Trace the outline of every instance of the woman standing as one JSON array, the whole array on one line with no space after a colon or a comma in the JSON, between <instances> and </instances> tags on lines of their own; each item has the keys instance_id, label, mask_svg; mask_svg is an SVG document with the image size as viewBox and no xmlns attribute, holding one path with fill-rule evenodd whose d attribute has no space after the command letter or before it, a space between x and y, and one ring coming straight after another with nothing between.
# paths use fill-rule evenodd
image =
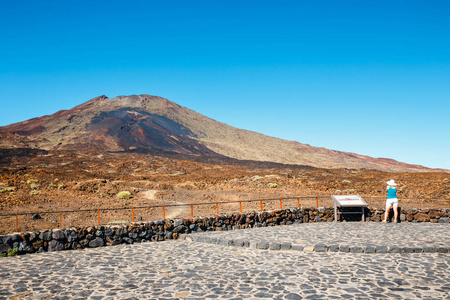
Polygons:
<instances>
[{"instance_id":1,"label":"woman standing","mask_svg":"<svg viewBox=\"0 0 450 300\"><path fill-rule=\"evenodd\" d=\"M386 209L385 216L383 222L383 223L387 223L387 220L391 206L393 207L394 213L394 223L397 223L398 217L398 208L397 187L397 183L395 183L395 181L391 179L391 180L387 181L387 192Z\"/></svg>"}]
</instances>

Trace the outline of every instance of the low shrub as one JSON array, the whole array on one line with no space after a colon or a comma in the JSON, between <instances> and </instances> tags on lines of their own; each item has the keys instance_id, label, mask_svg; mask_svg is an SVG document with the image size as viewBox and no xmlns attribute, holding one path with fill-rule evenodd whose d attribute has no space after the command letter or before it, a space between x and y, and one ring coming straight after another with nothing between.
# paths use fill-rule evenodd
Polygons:
<instances>
[{"instance_id":1,"label":"low shrub","mask_svg":"<svg viewBox=\"0 0 450 300\"><path fill-rule=\"evenodd\" d=\"M269 183L266 185L270 188L276 188L279 186L275 183Z\"/></svg>"},{"instance_id":2,"label":"low shrub","mask_svg":"<svg viewBox=\"0 0 450 300\"><path fill-rule=\"evenodd\" d=\"M35 183L31 183L30 186L31 189L35 190L39 188L41 186L39 184Z\"/></svg>"},{"instance_id":3,"label":"low shrub","mask_svg":"<svg viewBox=\"0 0 450 300\"><path fill-rule=\"evenodd\" d=\"M7 187L2 189L1 188L0 193L11 192L13 191L13 188L9 187Z\"/></svg>"},{"instance_id":4,"label":"low shrub","mask_svg":"<svg viewBox=\"0 0 450 300\"><path fill-rule=\"evenodd\" d=\"M7 252L7 256L16 256L18 253L18 248L16 247L14 248L8 249Z\"/></svg>"},{"instance_id":5,"label":"low shrub","mask_svg":"<svg viewBox=\"0 0 450 300\"><path fill-rule=\"evenodd\" d=\"M117 198L122 199L130 199L131 197L131 193L128 191L122 191L117 194Z\"/></svg>"}]
</instances>

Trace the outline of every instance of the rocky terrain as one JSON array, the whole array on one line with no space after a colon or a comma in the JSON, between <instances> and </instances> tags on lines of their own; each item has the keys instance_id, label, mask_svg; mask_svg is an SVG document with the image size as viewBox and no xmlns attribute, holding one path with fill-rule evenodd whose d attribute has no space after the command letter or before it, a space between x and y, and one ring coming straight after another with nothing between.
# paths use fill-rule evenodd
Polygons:
<instances>
[{"instance_id":1,"label":"rocky terrain","mask_svg":"<svg viewBox=\"0 0 450 300\"><path fill-rule=\"evenodd\" d=\"M187 205L166 207L166 218L190 217L190 203L210 203L195 208L194 215L212 216L216 214L216 202L241 201L249 200L291 198L284 203L285 207L297 207L296 198L310 196L314 198L302 199L302 206L315 206L315 196L320 197L320 206L331 206L330 194L361 194L371 206L383 207L385 192L385 181L392 178L399 182L399 195L401 199L409 198L401 203L405 207L449 207L450 193L449 174L444 172L413 172L389 173L376 170L326 169L258 163L254 162L214 163L199 162L149 154L58 150L9 149L0 151L0 210L2 215L29 212L66 211L88 209L93 211L81 213L63 213L62 227L87 224L94 226L97 222L97 209L128 208L123 210L102 212L101 219L102 224L131 221L131 207L146 207L160 205ZM19 216L19 230L26 230L58 227L58 214L41 214L38 219L33 219L33 215ZM162 220L162 208L135 209L136 220ZM15 231L15 216L0 217L0 233ZM239 211L239 204L224 204L220 206L220 213ZM259 202L243 203L243 211L260 210ZM275 209L279 207L278 200L266 200L264 209ZM131 199L121 199L116 196L120 191L130 191Z\"/></svg>"}]
</instances>

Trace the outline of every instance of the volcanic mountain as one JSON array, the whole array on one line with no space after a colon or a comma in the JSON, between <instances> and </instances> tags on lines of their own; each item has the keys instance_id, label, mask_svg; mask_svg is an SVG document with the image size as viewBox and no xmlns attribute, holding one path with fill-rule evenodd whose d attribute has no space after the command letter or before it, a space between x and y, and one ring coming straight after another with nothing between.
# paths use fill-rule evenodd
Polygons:
<instances>
[{"instance_id":1,"label":"volcanic mountain","mask_svg":"<svg viewBox=\"0 0 450 300\"><path fill-rule=\"evenodd\" d=\"M50 115L0 127L0 148L29 148L49 150L84 150L124 152L134 151L163 155L177 155L190 158L207 157L218 159L228 159L267 162L325 168L377 169L387 171L431 171L425 167L398 162L392 159L376 158L350 153L315 147L297 142L284 140L245 130L235 128L209 118L161 97L144 95L109 97L99 96L69 110L63 110Z\"/></svg>"}]
</instances>

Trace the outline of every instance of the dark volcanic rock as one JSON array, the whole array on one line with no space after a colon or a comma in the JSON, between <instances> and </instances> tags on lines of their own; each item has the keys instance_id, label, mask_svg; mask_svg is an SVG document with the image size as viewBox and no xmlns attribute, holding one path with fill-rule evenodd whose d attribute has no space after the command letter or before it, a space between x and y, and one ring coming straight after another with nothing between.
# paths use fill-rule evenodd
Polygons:
<instances>
[{"instance_id":1,"label":"dark volcanic rock","mask_svg":"<svg viewBox=\"0 0 450 300\"><path fill-rule=\"evenodd\" d=\"M104 240L102 238L98 237L93 240L89 242L89 247L93 248L100 247L104 245Z\"/></svg>"},{"instance_id":2,"label":"dark volcanic rock","mask_svg":"<svg viewBox=\"0 0 450 300\"><path fill-rule=\"evenodd\" d=\"M54 251L60 251L64 249L64 244L56 240L53 240L48 243L48 250L49 252Z\"/></svg>"}]
</instances>

